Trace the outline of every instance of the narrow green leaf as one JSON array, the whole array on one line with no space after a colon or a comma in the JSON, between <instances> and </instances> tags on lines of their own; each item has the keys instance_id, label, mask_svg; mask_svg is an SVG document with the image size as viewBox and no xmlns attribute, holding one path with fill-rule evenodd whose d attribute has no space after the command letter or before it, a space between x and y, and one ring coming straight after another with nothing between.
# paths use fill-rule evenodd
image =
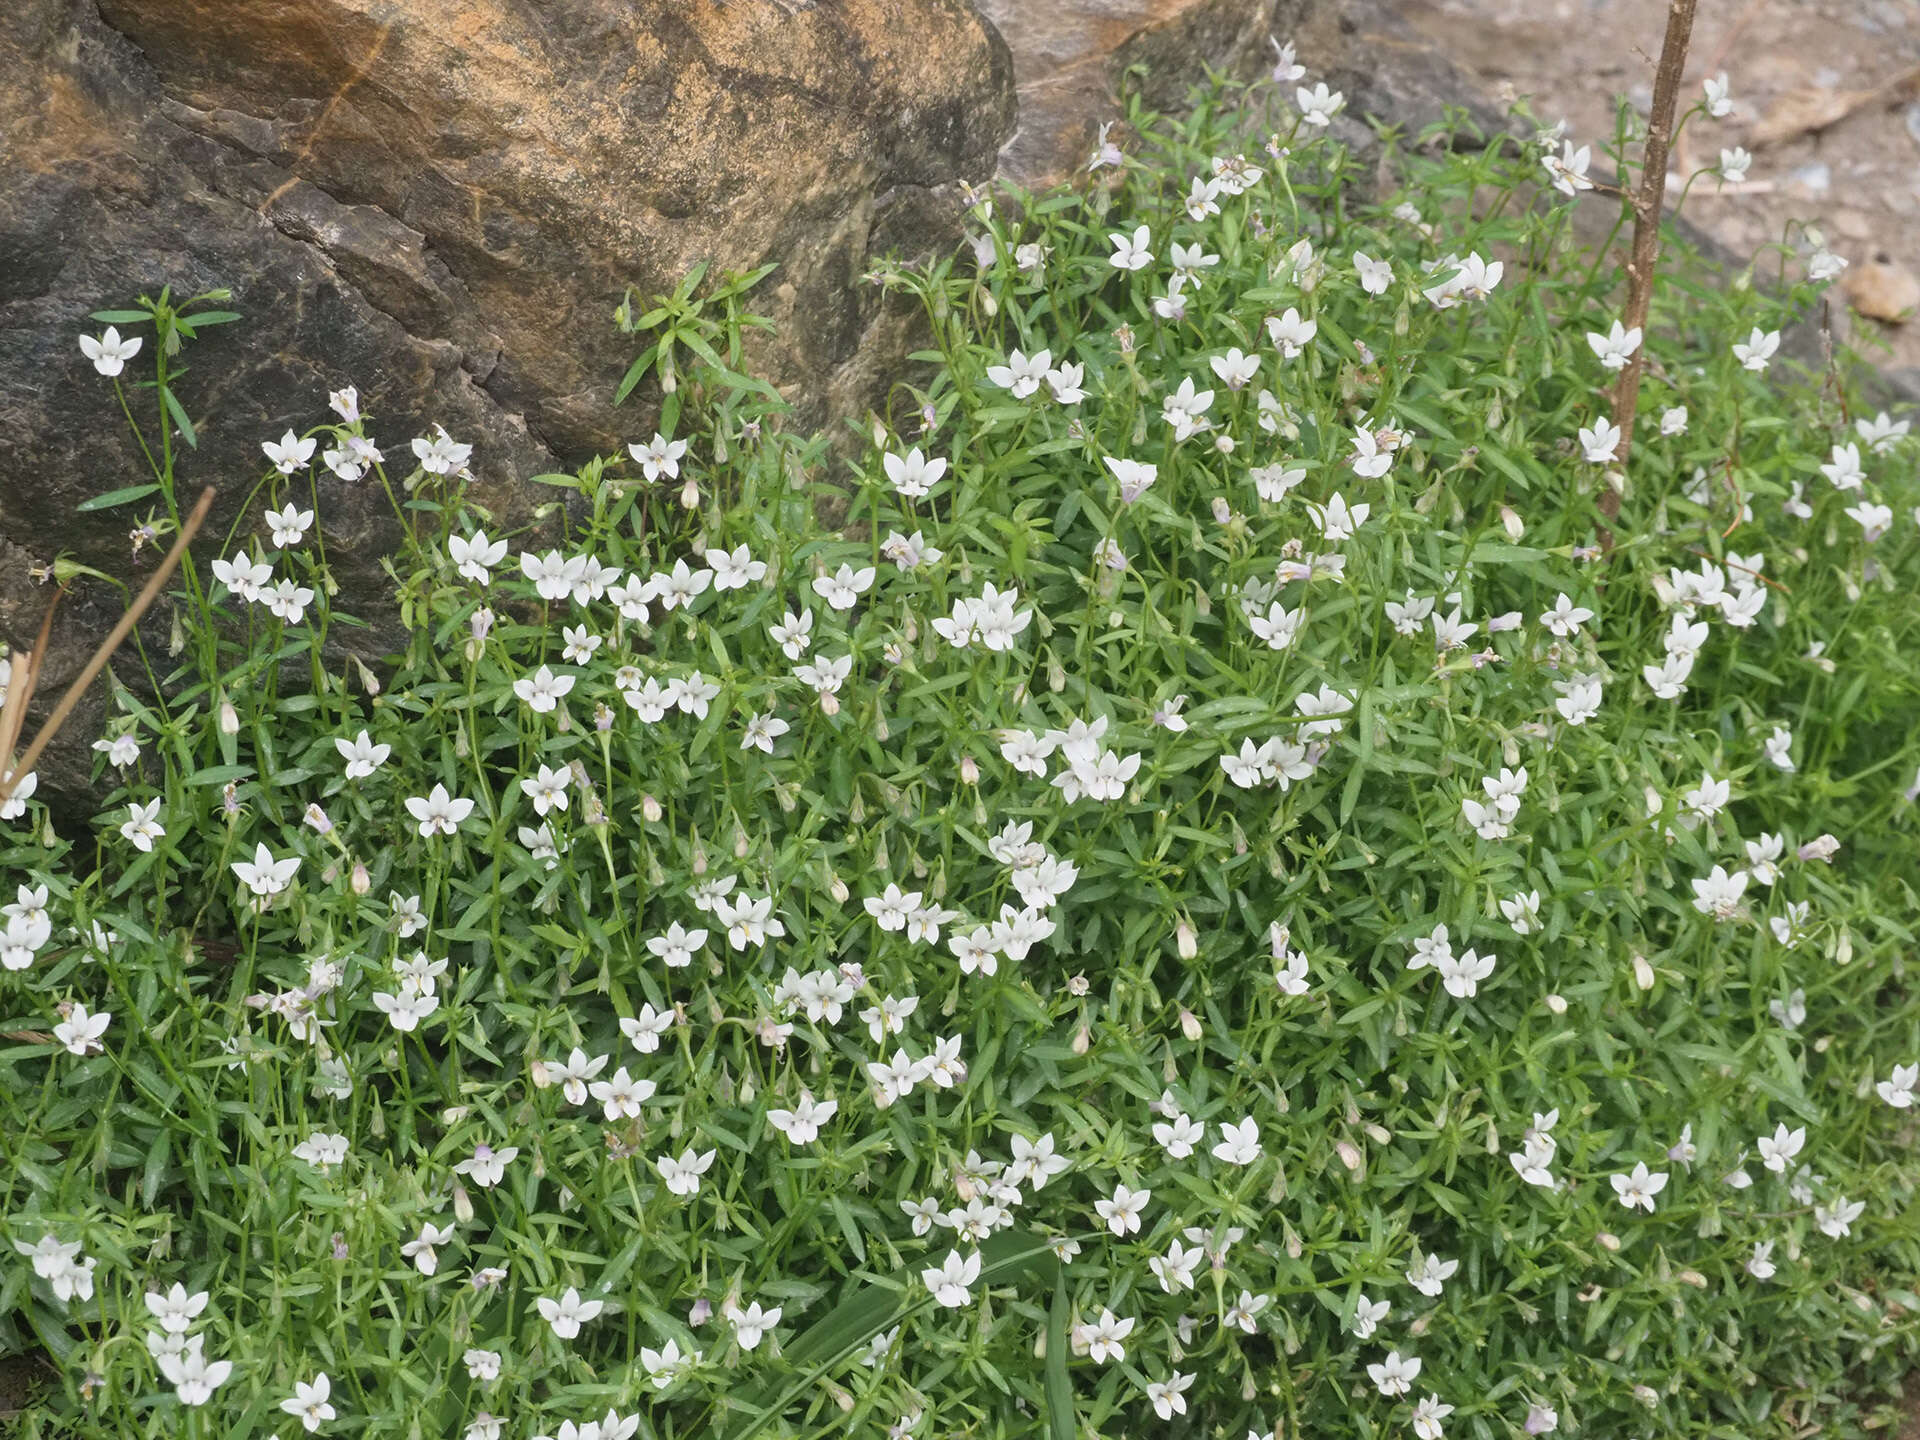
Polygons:
<instances>
[{"instance_id":1,"label":"narrow green leaf","mask_svg":"<svg viewBox=\"0 0 1920 1440\"><path fill-rule=\"evenodd\" d=\"M76 506L76 513L86 513L109 509L140 499L158 492L161 487L156 483L123 487L107 492L82 502Z\"/></svg>"}]
</instances>

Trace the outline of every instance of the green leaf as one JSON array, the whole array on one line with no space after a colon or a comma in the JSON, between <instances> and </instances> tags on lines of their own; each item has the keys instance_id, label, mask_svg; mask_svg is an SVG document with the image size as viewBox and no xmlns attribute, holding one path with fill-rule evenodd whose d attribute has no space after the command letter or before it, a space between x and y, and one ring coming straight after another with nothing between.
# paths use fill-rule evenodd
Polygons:
<instances>
[{"instance_id":1,"label":"green leaf","mask_svg":"<svg viewBox=\"0 0 1920 1440\"><path fill-rule=\"evenodd\" d=\"M1068 1371L1068 1326L1069 1302L1063 1273L1056 1275L1054 1297L1049 1311L1044 1360L1044 1375L1046 1422L1049 1440L1074 1440L1076 1429L1073 1389Z\"/></svg>"},{"instance_id":2,"label":"green leaf","mask_svg":"<svg viewBox=\"0 0 1920 1440\"><path fill-rule=\"evenodd\" d=\"M162 388L162 394L166 407L179 427L182 437L190 448L197 448L197 434L184 409L170 388Z\"/></svg>"},{"instance_id":3,"label":"green leaf","mask_svg":"<svg viewBox=\"0 0 1920 1440\"><path fill-rule=\"evenodd\" d=\"M136 310L104 310L90 313L90 318L105 323L117 325L139 324L148 322L152 319L148 312Z\"/></svg>"},{"instance_id":4,"label":"green leaf","mask_svg":"<svg viewBox=\"0 0 1920 1440\"><path fill-rule=\"evenodd\" d=\"M76 506L76 513L88 513L117 507L156 493L161 489L157 482L119 488L94 497Z\"/></svg>"},{"instance_id":5,"label":"green leaf","mask_svg":"<svg viewBox=\"0 0 1920 1440\"><path fill-rule=\"evenodd\" d=\"M652 366L658 355L660 345L656 342L641 353L629 367L616 389L614 400L615 405L623 402Z\"/></svg>"}]
</instances>

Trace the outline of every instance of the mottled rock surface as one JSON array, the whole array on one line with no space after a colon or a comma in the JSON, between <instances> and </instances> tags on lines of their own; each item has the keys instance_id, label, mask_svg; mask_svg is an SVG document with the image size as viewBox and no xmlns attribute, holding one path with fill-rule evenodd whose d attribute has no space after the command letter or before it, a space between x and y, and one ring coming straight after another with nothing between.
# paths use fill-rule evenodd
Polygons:
<instances>
[{"instance_id":1,"label":"mottled rock surface","mask_svg":"<svg viewBox=\"0 0 1920 1440\"><path fill-rule=\"evenodd\" d=\"M1178 108L1191 86L1208 72L1250 74L1270 57L1269 36L1286 36L1312 12L1328 7L1315 0L977 0L982 11L1000 30L1012 51L1018 95L1018 127L1001 155L1001 174L1030 189L1039 189L1084 170L1101 121L1114 116L1123 83L1130 84L1151 109Z\"/></svg>"}]
</instances>

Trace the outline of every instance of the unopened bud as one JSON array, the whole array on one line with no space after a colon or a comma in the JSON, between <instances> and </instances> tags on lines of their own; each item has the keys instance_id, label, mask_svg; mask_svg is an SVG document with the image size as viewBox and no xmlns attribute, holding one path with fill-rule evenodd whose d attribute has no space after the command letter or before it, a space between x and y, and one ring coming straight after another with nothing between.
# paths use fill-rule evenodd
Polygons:
<instances>
[{"instance_id":1,"label":"unopened bud","mask_svg":"<svg viewBox=\"0 0 1920 1440\"><path fill-rule=\"evenodd\" d=\"M1698 1289L1705 1289L1708 1285L1707 1278L1699 1272L1691 1269L1679 1271L1678 1278L1681 1282Z\"/></svg>"},{"instance_id":2,"label":"unopened bud","mask_svg":"<svg viewBox=\"0 0 1920 1440\"><path fill-rule=\"evenodd\" d=\"M236 735L241 727L237 711L231 702L223 697L220 702L218 712L218 726L221 734L230 736Z\"/></svg>"},{"instance_id":3,"label":"unopened bud","mask_svg":"<svg viewBox=\"0 0 1920 1440\"><path fill-rule=\"evenodd\" d=\"M1341 1161L1350 1172L1358 1172L1362 1163L1362 1158L1357 1148L1350 1142L1343 1139L1337 1142L1335 1148Z\"/></svg>"},{"instance_id":4,"label":"unopened bud","mask_svg":"<svg viewBox=\"0 0 1920 1440\"><path fill-rule=\"evenodd\" d=\"M829 893L837 904L845 904L849 898L850 892L848 887L838 875L834 874L829 878Z\"/></svg>"},{"instance_id":5,"label":"unopened bud","mask_svg":"<svg viewBox=\"0 0 1920 1440\"><path fill-rule=\"evenodd\" d=\"M1179 1021L1182 1032L1188 1041L1198 1043L1203 1037L1203 1029L1201 1023L1191 1010L1182 1007L1179 1013Z\"/></svg>"},{"instance_id":6,"label":"unopened bud","mask_svg":"<svg viewBox=\"0 0 1920 1440\"><path fill-rule=\"evenodd\" d=\"M1596 1237L1597 1243L1610 1252L1617 1252L1620 1248L1621 1243L1618 1237L1609 1232L1599 1232Z\"/></svg>"},{"instance_id":7,"label":"unopened bud","mask_svg":"<svg viewBox=\"0 0 1920 1440\"><path fill-rule=\"evenodd\" d=\"M690 1309L688 1319L689 1327L698 1328L706 1323L712 1318L713 1308L711 1301L705 1297L701 1297L694 1302Z\"/></svg>"},{"instance_id":8,"label":"unopened bud","mask_svg":"<svg viewBox=\"0 0 1920 1440\"><path fill-rule=\"evenodd\" d=\"M970 786L978 785L979 779L979 772L977 763L971 754L966 754L961 757L959 768L960 779L963 784Z\"/></svg>"},{"instance_id":9,"label":"unopened bud","mask_svg":"<svg viewBox=\"0 0 1920 1440\"><path fill-rule=\"evenodd\" d=\"M657 798L651 794L646 794L642 796L641 808L644 819L649 823L656 823L660 821L663 815L663 810Z\"/></svg>"},{"instance_id":10,"label":"unopened bud","mask_svg":"<svg viewBox=\"0 0 1920 1440\"><path fill-rule=\"evenodd\" d=\"M1545 999L1545 1003L1550 1012L1557 1016L1565 1014L1569 1008L1566 998L1556 993L1548 995Z\"/></svg>"},{"instance_id":11,"label":"unopened bud","mask_svg":"<svg viewBox=\"0 0 1920 1440\"><path fill-rule=\"evenodd\" d=\"M474 1208L469 1195L463 1185L455 1181L452 1190L452 1199L455 1218L461 1224L471 1223L474 1217Z\"/></svg>"},{"instance_id":12,"label":"unopened bud","mask_svg":"<svg viewBox=\"0 0 1920 1440\"><path fill-rule=\"evenodd\" d=\"M1523 538L1525 531L1524 525L1517 513L1508 506L1502 505L1499 510L1499 514L1503 528L1511 541L1517 543Z\"/></svg>"},{"instance_id":13,"label":"unopened bud","mask_svg":"<svg viewBox=\"0 0 1920 1440\"><path fill-rule=\"evenodd\" d=\"M310 803L306 809L303 817L304 823L323 836L330 834L334 828L333 823L318 803Z\"/></svg>"},{"instance_id":14,"label":"unopened bud","mask_svg":"<svg viewBox=\"0 0 1920 1440\"><path fill-rule=\"evenodd\" d=\"M1071 1043L1071 1051L1077 1056L1083 1056L1088 1053L1091 1043L1090 1028L1083 1023L1078 1029Z\"/></svg>"},{"instance_id":15,"label":"unopened bud","mask_svg":"<svg viewBox=\"0 0 1920 1440\"><path fill-rule=\"evenodd\" d=\"M1212 502L1212 514L1217 524L1226 525L1232 516L1231 506L1224 496L1215 496Z\"/></svg>"},{"instance_id":16,"label":"unopened bud","mask_svg":"<svg viewBox=\"0 0 1920 1440\"><path fill-rule=\"evenodd\" d=\"M819 702L822 713L828 716L838 715L841 707L836 694L830 691L825 691L820 694Z\"/></svg>"},{"instance_id":17,"label":"unopened bud","mask_svg":"<svg viewBox=\"0 0 1920 1440\"><path fill-rule=\"evenodd\" d=\"M685 509L696 509L699 503L699 494L696 481L690 473L684 480L680 496L680 502Z\"/></svg>"},{"instance_id":18,"label":"unopened bud","mask_svg":"<svg viewBox=\"0 0 1920 1440\"><path fill-rule=\"evenodd\" d=\"M350 887L355 895L365 896L370 891L370 878L367 868L363 862L356 861L351 870L349 880Z\"/></svg>"},{"instance_id":19,"label":"unopened bud","mask_svg":"<svg viewBox=\"0 0 1920 1440\"><path fill-rule=\"evenodd\" d=\"M1643 955L1636 954L1633 958L1633 969L1636 986L1643 991L1652 990L1656 977L1653 968Z\"/></svg>"}]
</instances>

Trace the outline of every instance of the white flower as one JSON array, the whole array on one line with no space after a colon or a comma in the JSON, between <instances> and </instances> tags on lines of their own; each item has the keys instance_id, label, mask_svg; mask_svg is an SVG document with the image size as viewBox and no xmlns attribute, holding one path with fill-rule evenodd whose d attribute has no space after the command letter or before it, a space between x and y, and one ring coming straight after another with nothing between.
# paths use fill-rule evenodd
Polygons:
<instances>
[{"instance_id":1,"label":"white flower","mask_svg":"<svg viewBox=\"0 0 1920 1440\"><path fill-rule=\"evenodd\" d=\"M437 782L427 797L409 797L405 802L406 808L418 824L418 832L424 839L437 835L453 835L457 829L472 813L476 803L469 798L451 796L443 784Z\"/></svg>"},{"instance_id":2,"label":"white flower","mask_svg":"<svg viewBox=\"0 0 1920 1440\"><path fill-rule=\"evenodd\" d=\"M1746 342L1734 342L1732 349L1734 355L1747 370L1757 372L1764 371L1773 355L1777 352L1780 341L1780 331L1763 332L1755 326Z\"/></svg>"},{"instance_id":3,"label":"white flower","mask_svg":"<svg viewBox=\"0 0 1920 1440\"><path fill-rule=\"evenodd\" d=\"M291 856L283 860L276 860L264 843L259 843L252 861L230 862L230 869L255 896L264 898L279 894L287 888L300 864L299 856Z\"/></svg>"},{"instance_id":4,"label":"white flower","mask_svg":"<svg viewBox=\"0 0 1920 1440\"><path fill-rule=\"evenodd\" d=\"M1339 92L1330 92L1326 84L1321 82L1310 90L1303 87L1296 89L1296 100L1302 114L1302 120L1311 126L1324 127L1329 125L1333 117L1343 106L1345 97Z\"/></svg>"},{"instance_id":5,"label":"white flower","mask_svg":"<svg viewBox=\"0 0 1920 1440\"><path fill-rule=\"evenodd\" d=\"M717 1151L696 1152L692 1147L686 1147L678 1158L663 1154L655 1158L655 1164L670 1193L684 1197L695 1195L699 1189L700 1177L712 1167Z\"/></svg>"},{"instance_id":6,"label":"white flower","mask_svg":"<svg viewBox=\"0 0 1920 1440\"><path fill-rule=\"evenodd\" d=\"M1367 1365L1367 1373L1381 1395L1391 1399L1408 1394L1421 1369L1421 1361L1416 1357L1402 1356L1396 1349L1388 1353L1383 1362Z\"/></svg>"},{"instance_id":7,"label":"white flower","mask_svg":"<svg viewBox=\"0 0 1920 1440\"><path fill-rule=\"evenodd\" d=\"M82 1004L75 1001L66 1019L54 1026L53 1033L56 1040L75 1056L83 1057L104 1050L100 1040L108 1028L112 1017L110 1012L103 1011L90 1014Z\"/></svg>"},{"instance_id":8,"label":"white flower","mask_svg":"<svg viewBox=\"0 0 1920 1440\"><path fill-rule=\"evenodd\" d=\"M1695 893L1694 906L1699 912L1721 921L1731 919L1737 912L1749 879L1747 871L1737 871L1730 875L1717 863L1708 876L1692 880L1691 885Z\"/></svg>"},{"instance_id":9,"label":"white flower","mask_svg":"<svg viewBox=\"0 0 1920 1440\"><path fill-rule=\"evenodd\" d=\"M1356 1307L1351 1329L1356 1338L1363 1340L1370 1338L1379 1324L1390 1312L1390 1301L1371 1301L1362 1293L1356 1298Z\"/></svg>"},{"instance_id":10,"label":"white flower","mask_svg":"<svg viewBox=\"0 0 1920 1440\"><path fill-rule=\"evenodd\" d=\"M641 468L644 479L650 484L664 478L674 479L679 477L679 461L687 454L688 442L676 440L670 441L657 431L645 446L633 442L628 445L629 455Z\"/></svg>"},{"instance_id":11,"label":"white flower","mask_svg":"<svg viewBox=\"0 0 1920 1440\"><path fill-rule=\"evenodd\" d=\"M948 461L944 458L928 459L918 447L910 450L904 457L890 453L883 454L882 460L885 473L897 493L906 498L916 499L925 497L933 485L943 477L948 467Z\"/></svg>"},{"instance_id":12,"label":"white flower","mask_svg":"<svg viewBox=\"0 0 1920 1440\"><path fill-rule=\"evenodd\" d=\"M121 374L126 360L130 359L141 350L143 339L137 336L122 338L116 327L109 325L100 337L80 336L78 343L85 356L92 361L97 372L102 376L115 377Z\"/></svg>"},{"instance_id":13,"label":"white flower","mask_svg":"<svg viewBox=\"0 0 1920 1440\"><path fill-rule=\"evenodd\" d=\"M1767 1170L1777 1174L1785 1174L1789 1165L1801 1152L1805 1145L1806 1135L1805 1127L1798 1127L1790 1132L1784 1123L1777 1125L1774 1135L1760 1137L1755 1146Z\"/></svg>"},{"instance_id":14,"label":"white flower","mask_svg":"<svg viewBox=\"0 0 1920 1440\"><path fill-rule=\"evenodd\" d=\"M1391 263L1385 260L1376 260L1357 250L1352 258L1361 286L1368 294L1381 295L1390 287L1393 276Z\"/></svg>"},{"instance_id":15,"label":"white flower","mask_svg":"<svg viewBox=\"0 0 1920 1440\"><path fill-rule=\"evenodd\" d=\"M1185 1414L1187 1409L1184 1393L1194 1382L1196 1374L1175 1372L1169 1381L1151 1382L1146 1386L1146 1393L1153 1405L1156 1413L1161 1420L1171 1420L1175 1414Z\"/></svg>"},{"instance_id":16,"label":"white flower","mask_svg":"<svg viewBox=\"0 0 1920 1440\"><path fill-rule=\"evenodd\" d=\"M1616 451L1622 436L1620 428L1604 417L1599 417L1591 427L1579 427L1578 436L1585 458L1592 463L1603 464L1613 462L1616 458Z\"/></svg>"},{"instance_id":17,"label":"white flower","mask_svg":"<svg viewBox=\"0 0 1920 1440\"><path fill-rule=\"evenodd\" d=\"M1283 358L1289 360L1298 357L1317 335L1317 320L1303 318L1295 307L1290 307L1280 315L1266 317L1265 326L1271 343L1280 351Z\"/></svg>"},{"instance_id":18,"label":"white flower","mask_svg":"<svg viewBox=\"0 0 1920 1440\"><path fill-rule=\"evenodd\" d=\"M987 367L986 375L990 382L1011 392L1015 399L1026 399L1036 393L1043 382L1051 365L1050 350L1043 349L1030 356L1015 348L1010 354L1007 365Z\"/></svg>"},{"instance_id":19,"label":"white flower","mask_svg":"<svg viewBox=\"0 0 1920 1440\"><path fill-rule=\"evenodd\" d=\"M313 524L314 514L311 510L297 510L290 502L280 510L267 512L266 517L272 533L273 544L278 548L285 548L300 543L306 531Z\"/></svg>"},{"instance_id":20,"label":"white flower","mask_svg":"<svg viewBox=\"0 0 1920 1440\"><path fill-rule=\"evenodd\" d=\"M1731 113L1733 106L1730 96L1728 76L1723 72L1715 76L1709 77L1703 82L1706 112L1713 118L1724 118Z\"/></svg>"},{"instance_id":21,"label":"white flower","mask_svg":"<svg viewBox=\"0 0 1920 1440\"><path fill-rule=\"evenodd\" d=\"M157 797L143 805L138 802L129 802L129 819L121 824L120 833L141 852L151 852L155 839L164 837L166 831L157 818L163 800Z\"/></svg>"},{"instance_id":22,"label":"white flower","mask_svg":"<svg viewBox=\"0 0 1920 1440\"><path fill-rule=\"evenodd\" d=\"M557 709L559 703L575 686L574 676L557 674L543 663L531 676L523 676L513 682L514 694L535 713L549 713Z\"/></svg>"},{"instance_id":23,"label":"white flower","mask_svg":"<svg viewBox=\"0 0 1920 1440\"><path fill-rule=\"evenodd\" d=\"M1861 1217L1865 1208L1865 1202L1851 1202L1843 1196L1829 1205L1815 1205L1813 1214L1817 1227L1830 1238L1843 1238L1849 1235L1851 1223Z\"/></svg>"},{"instance_id":24,"label":"white flower","mask_svg":"<svg viewBox=\"0 0 1920 1440\"><path fill-rule=\"evenodd\" d=\"M1752 155L1740 145L1729 148L1723 148L1720 152L1719 174L1722 182L1731 182L1737 184L1744 182L1752 162Z\"/></svg>"},{"instance_id":25,"label":"white flower","mask_svg":"<svg viewBox=\"0 0 1920 1440\"><path fill-rule=\"evenodd\" d=\"M778 1325L782 1317L782 1307L777 1306L766 1310L757 1302L752 1302L745 1310L730 1306L725 1315L734 1326L736 1341L744 1351L756 1349L764 1336Z\"/></svg>"},{"instance_id":26,"label":"white flower","mask_svg":"<svg viewBox=\"0 0 1920 1440\"><path fill-rule=\"evenodd\" d=\"M1153 463L1135 461L1113 457L1103 457L1104 462L1119 483L1121 498L1124 503L1132 504L1154 483L1157 476L1157 468Z\"/></svg>"},{"instance_id":27,"label":"white flower","mask_svg":"<svg viewBox=\"0 0 1920 1440\"><path fill-rule=\"evenodd\" d=\"M843 612L852 609L859 597L872 587L876 576L875 568L868 566L857 570L843 562L833 574L816 576L813 581L813 589L832 609Z\"/></svg>"},{"instance_id":28,"label":"white flower","mask_svg":"<svg viewBox=\"0 0 1920 1440\"><path fill-rule=\"evenodd\" d=\"M1455 1407L1439 1401L1437 1395L1428 1394L1416 1405L1412 1418L1412 1424L1417 1440L1442 1440L1442 1420L1453 1412Z\"/></svg>"},{"instance_id":29,"label":"white flower","mask_svg":"<svg viewBox=\"0 0 1920 1440\"><path fill-rule=\"evenodd\" d=\"M1631 1173L1611 1175L1610 1182L1621 1204L1629 1209L1639 1207L1652 1214L1655 1198L1666 1186L1669 1176L1664 1172L1649 1172L1643 1161L1639 1162Z\"/></svg>"},{"instance_id":30,"label":"white flower","mask_svg":"<svg viewBox=\"0 0 1920 1440\"><path fill-rule=\"evenodd\" d=\"M1151 1190L1130 1190L1123 1183L1116 1186L1112 1197L1095 1201L1096 1211L1114 1235L1119 1236L1139 1232L1144 1208L1151 1198Z\"/></svg>"},{"instance_id":31,"label":"white flower","mask_svg":"<svg viewBox=\"0 0 1920 1440\"><path fill-rule=\"evenodd\" d=\"M1626 330L1617 318L1608 334L1587 332L1586 340L1606 370L1615 371L1623 369L1641 345L1643 331L1637 326Z\"/></svg>"},{"instance_id":32,"label":"white flower","mask_svg":"<svg viewBox=\"0 0 1920 1440\"><path fill-rule=\"evenodd\" d=\"M1913 1107L1916 1088L1920 1088L1920 1064L1902 1065L1897 1064L1893 1067L1891 1079L1877 1083L1876 1090L1882 1100L1894 1108L1904 1109Z\"/></svg>"},{"instance_id":33,"label":"white flower","mask_svg":"<svg viewBox=\"0 0 1920 1440\"><path fill-rule=\"evenodd\" d=\"M1222 1124L1220 1128L1221 1139L1211 1150L1212 1155L1223 1162L1237 1166L1251 1165L1260 1158L1262 1151L1257 1125L1251 1117L1246 1117L1236 1125Z\"/></svg>"},{"instance_id":34,"label":"white flower","mask_svg":"<svg viewBox=\"0 0 1920 1440\"><path fill-rule=\"evenodd\" d=\"M1108 260L1113 267L1135 273L1151 264L1154 258L1150 250L1151 238L1149 227L1141 225L1129 235L1123 232L1111 233L1108 238L1114 249Z\"/></svg>"},{"instance_id":35,"label":"white flower","mask_svg":"<svg viewBox=\"0 0 1920 1440\"><path fill-rule=\"evenodd\" d=\"M1777 1272L1777 1268L1770 1258L1775 1242L1755 1242L1751 1256L1745 1263L1746 1270L1755 1279L1765 1281L1771 1278Z\"/></svg>"},{"instance_id":36,"label":"white flower","mask_svg":"<svg viewBox=\"0 0 1920 1440\"><path fill-rule=\"evenodd\" d=\"M430 1223L425 1223L416 1238L403 1244L401 1248L402 1255L413 1260L419 1273L430 1277L436 1273L438 1261L437 1248L451 1242L455 1237L455 1226L437 1227Z\"/></svg>"},{"instance_id":37,"label":"white flower","mask_svg":"<svg viewBox=\"0 0 1920 1440\"><path fill-rule=\"evenodd\" d=\"M1563 696L1555 702L1555 707L1569 725L1579 726L1598 714L1602 699L1601 685L1597 679L1589 678L1568 682Z\"/></svg>"},{"instance_id":38,"label":"white flower","mask_svg":"<svg viewBox=\"0 0 1920 1440\"><path fill-rule=\"evenodd\" d=\"M1414 1263L1405 1274L1408 1282L1422 1294L1431 1297L1436 1297L1443 1293L1444 1282L1458 1270L1459 1262L1455 1260L1443 1260L1436 1254L1421 1255L1416 1248Z\"/></svg>"},{"instance_id":39,"label":"white flower","mask_svg":"<svg viewBox=\"0 0 1920 1440\"><path fill-rule=\"evenodd\" d=\"M970 1296L970 1288L979 1280L981 1261L978 1250L964 1257L956 1250L951 1250L939 1267L929 1267L922 1270L922 1279L938 1304L946 1308L957 1308L968 1303Z\"/></svg>"},{"instance_id":40,"label":"white flower","mask_svg":"<svg viewBox=\"0 0 1920 1440\"><path fill-rule=\"evenodd\" d=\"M177 1398L183 1406L196 1407L206 1404L212 1397L214 1390L225 1383L232 1373L232 1362L223 1360L212 1362L206 1361L198 1343L199 1337L194 1337L194 1344L181 1354L163 1354L157 1357L158 1366L169 1383L175 1386Z\"/></svg>"},{"instance_id":41,"label":"white flower","mask_svg":"<svg viewBox=\"0 0 1920 1440\"><path fill-rule=\"evenodd\" d=\"M335 736L334 744L338 753L346 763L344 772L347 779L362 779L372 775L391 755L391 747L387 744L373 742L368 731L363 728L352 741Z\"/></svg>"},{"instance_id":42,"label":"white flower","mask_svg":"<svg viewBox=\"0 0 1920 1440\"><path fill-rule=\"evenodd\" d=\"M1688 411L1686 406L1674 406L1663 411L1660 421L1660 435L1669 436L1686 433L1688 421Z\"/></svg>"},{"instance_id":43,"label":"white flower","mask_svg":"<svg viewBox=\"0 0 1920 1440\"><path fill-rule=\"evenodd\" d=\"M1593 182L1587 177L1591 159L1591 146L1581 146L1576 149L1570 140L1561 140L1561 153L1557 156L1550 153L1542 157L1542 165L1547 170L1555 189L1571 197L1580 191L1593 189Z\"/></svg>"},{"instance_id":44,"label":"white flower","mask_svg":"<svg viewBox=\"0 0 1920 1440\"><path fill-rule=\"evenodd\" d=\"M576 1288L570 1286L557 1301L547 1297L536 1297L536 1307L540 1316L548 1322L557 1338L570 1341L577 1336L582 1325L595 1319L604 1308L604 1302L597 1300L583 1300Z\"/></svg>"}]
</instances>

